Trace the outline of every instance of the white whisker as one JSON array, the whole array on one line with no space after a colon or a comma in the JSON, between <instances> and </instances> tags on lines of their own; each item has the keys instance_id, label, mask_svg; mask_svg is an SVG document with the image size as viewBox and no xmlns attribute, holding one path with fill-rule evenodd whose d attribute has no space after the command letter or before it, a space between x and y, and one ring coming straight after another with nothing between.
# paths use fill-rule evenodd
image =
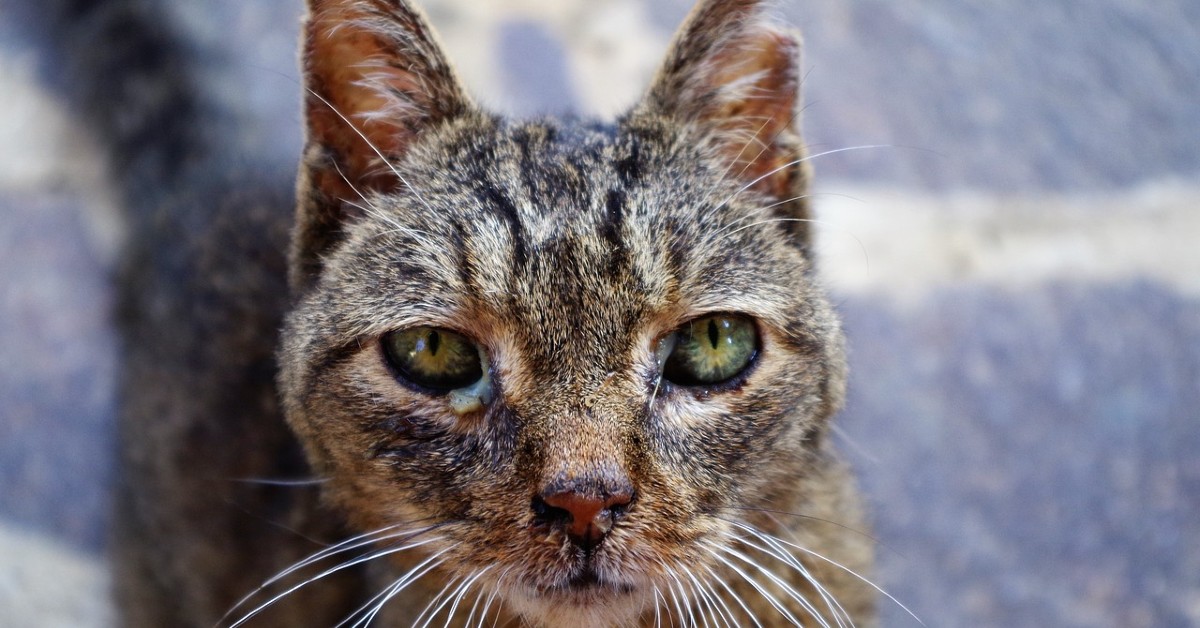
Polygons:
<instances>
[{"instance_id":1,"label":"white whisker","mask_svg":"<svg viewBox=\"0 0 1200 628\"><path fill-rule=\"evenodd\" d=\"M511 567L504 570L496 579L491 588L492 589L484 605L480 618L480 628L481 628L489 612L494 601L497 599L504 580L509 574ZM499 611L493 618L492 627L495 628L499 620Z\"/></svg>"},{"instance_id":2,"label":"white whisker","mask_svg":"<svg viewBox=\"0 0 1200 628\"><path fill-rule=\"evenodd\" d=\"M238 478L233 480L235 482L258 485L287 487L292 486L309 486L322 484L328 482L328 478L294 479L247 478Z\"/></svg>"},{"instance_id":3,"label":"white whisker","mask_svg":"<svg viewBox=\"0 0 1200 628\"><path fill-rule=\"evenodd\" d=\"M324 104L361 138L382 161L390 170L416 197L431 213L433 210L429 203L425 200L399 171L395 166L390 163L386 157L362 131L356 126L340 111L327 100L314 90L306 87L306 91Z\"/></svg>"},{"instance_id":4,"label":"white whisker","mask_svg":"<svg viewBox=\"0 0 1200 628\"><path fill-rule=\"evenodd\" d=\"M440 539L436 537L399 547L381 550L353 560L345 562L330 568L289 588L252 610L230 626L230 628L236 628L280 600L303 587L334 573L375 559L431 543Z\"/></svg>"},{"instance_id":5,"label":"white whisker","mask_svg":"<svg viewBox=\"0 0 1200 628\"><path fill-rule=\"evenodd\" d=\"M469 591L471 586L490 570L493 566L489 566L480 571L464 582L459 593L455 596L455 600L448 611L446 622L444 628L449 628L452 620L460 603L465 595Z\"/></svg>"},{"instance_id":6,"label":"white whisker","mask_svg":"<svg viewBox=\"0 0 1200 628\"><path fill-rule=\"evenodd\" d=\"M472 626L486 590L481 586L477 591L467 617L463 624L465 628ZM480 622L482 624L482 617Z\"/></svg>"},{"instance_id":7,"label":"white whisker","mask_svg":"<svg viewBox=\"0 0 1200 628\"><path fill-rule=\"evenodd\" d=\"M753 578L742 569L727 559L720 555L720 552L707 545L704 545L705 550L709 552L713 557L740 576L766 599L771 606L788 620L793 626L802 626L802 623L772 594Z\"/></svg>"},{"instance_id":8,"label":"white whisker","mask_svg":"<svg viewBox=\"0 0 1200 628\"><path fill-rule=\"evenodd\" d=\"M759 152L753 159L749 160L739 173L739 177L754 163L763 155L769 146L767 143L759 141L758 137L772 120L769 116L762 123L754 133L747 141L735 157L731 159L717 181L724 181L728 176L733 167L741 158L747 149L757 142L762 146Z\"/></svg>"},{"instance_id":9,"label":"white whisker","mask_svg":"<svg viewBox=\"0 0 1200 628\"><path fill-rule=\"evenodd\" d=\"M389 533L404 524L396 524L355 536L321 550L300 561L293 564L266 580L259 586L232 605L218 623L222 623L239 608L268 587L297 571L334 555L384 541L411 535L410 538L431 530L436 526L430 526L413 531L405 531L397 533Z\"/></svg>"},{"instance_id":10,"label":"white whisker","mask_svg":"<svg viewBox=\"0 0 1200 628\"><path fill-rule=\"evenodd\" d=\"M733 556L753 567L761 573L769 580L784 591L787 595L803 608L808 614L818 621L823 628L832 628L824 616L811 601L806 598L789 583L781 578L772 571L742 552L727 546L717 545L717 549Z\"/></svg>"},{"instance_id":11,"label":"white whisker","mask_svg":"<svg viewBox=\"0 0 1200 628\"><path fill-rule=\"evenodd\" d=\"M666 601L656 583L653 587L655 623L655 628L661 628L661 606L659 602L661 600L664 605Z\"/></svg>"},{"instance_id":12,"label":"white whisker","mask_svg":"<svg viewBox=\"0 0 1200 628\"><path fill-rule=\"evenodd\" d=\"M747 183L731 194L713 209L718 209L724 206L743 192L765 179L776 174L781 171L805 162L824 156L845 152L860 150L884 148L895 148L891 145L859 145L824 151L789 161L769 171Z\"/></svg>"},{"instance_id":13,"label":"white whisker","mask_svg":"<svg viewBox=\"0 0 1200 628\"><path fill-rule=\"evenodd\" d=\"M685 623L690 613L690 606L689 613L684 613L684 607L687 601L685 597L682 603L680 599L681 591L677 591L676 587L679 583L679 579L675 572L670 566L663 564L665 570L671 581L667 583L668 589L671 595L671 600L674 607L678 614L678 620L681 625L695 625L694 616L690 624Z\"/></svg>"},{"instance_id":14,"label":"white whisker","mask_svg":"<svg viewBox=\"0 0 1200 628\"><path fill-rule=\"evenodd\" d=\"M713 582L721 585L741 608L744 612L758 628L763 628L761 623L756 616L746 605L740 596L721 578L716 575L710 567L706 567L707 570Z\"/></svg>"},{"instance_id":15,"label":"white whisker","mask_svg":"<svg viewBox=\"0 0 1200 628\"><path fill-rule=\"evenodd\" d=\"M719 591L716 590L715 585L716 579L711 569L705 568L709 578L705 579L706 586L713 600L720 606L722 615L726 621L726 625L731 628L737 628L738 624L736 617L736 613L728 606Z\"/></svg>"},{"instance_id":16,"label":"white whisker","mask_svg":"<svg viewBox=\"0 0 1200 628\"><path fill-rule=\"evenodd\" d=\"M763 547L746 538L729 535L730 538L746 546L757 550L777 559L793 568L813 586L822 599L840 628L846 628L844 618L853 626L854 622L842 606L817 579L805 565L784 548L778 546L770 536L753 529L747 529L751 534L767 543L769 547Z\"/></svg>"},{"instance_id":17,"label":"white whisker","mask_svg":"<svg viewBox=\"0 0 1200 628\"><path fill-rule=\"evenodd\" d=\"M700 593L693 584L687 581L681 580L681 585L691 592L691 597L692 601L689 610L698 613L700 620L702 620L704 628L713 628L712 624L710 623L708 609ZM688 570L684 569L684 576L689 576Z\"/></svg>"},{"instance_id":18,"label":"white whisker","mask_svg":"<svg viewBox=\"0 0 1200 628\"><path fill-rule=\"evenodd\" d=\"M896 598L867 578L840 563L812 550L791 542L781 539L775 538L778 542L815 557L828 563L837 568L842 570L858 579L871 587L897 605L916 621L925 627L925 624L918 616ZM741 528L744 524L733 523Z\"/></svg>"},{"instance_id":19,"label":"white whisker","mask_svg":"<svg viewBox=\"0 0 1200 628\"><path fill-rule=\"evenodd\" d=\"M689 595L682 580L679 578L677 573L672 572L672 576L678 587L682 607L686 614L690 626L698 628L698 623L695 614L694 602Z\"/></svg>"},{"instance_id":20,"label":"white whisker","mask_svg":"<svg viewBox=\"0 0 1200 628\"><path fill-rule=\"evenodd\" d=\"M452 549L453 545L436 553L415 566L382 591L374 596L358 609L333 628L339 628L351 620L357 615L371 608L360 619L356 620L352 627L367 626L381 611L388 601L409 585L446 562L439 558Z\"/></svg>"},{"instance_id":21,"label":"white whisker","mask_svg":"<svg viewBox=\"0 0 1200 628\"><path fill-rule=\"evenodd\" d=\"M707 610L704 613L704 622L707 627L709 623L708 617L711 616L713 620L713 624L716 625L718 619L723 620L726 628L730 628L727 618L721 615L706 586L697 578L693 572L689 569L684 572L691 584L690 586L695 593L697 601Z\"/></svg>"},{"instance_id":22,"label":"white whisker","mask_svg":"<svg viewBox=\"0 0 1200 628\"><path fill-rule=\"evenodd\" d=\"M447 604L458 598L458 593L468 585L469 580L460 576L455 576L445 583L447 584L436 595L430 598L429 602L413 622L412 626L416 626L421 619L426 619L419 628L429 628L429 626Z\"/></svg>"}]
</instances>

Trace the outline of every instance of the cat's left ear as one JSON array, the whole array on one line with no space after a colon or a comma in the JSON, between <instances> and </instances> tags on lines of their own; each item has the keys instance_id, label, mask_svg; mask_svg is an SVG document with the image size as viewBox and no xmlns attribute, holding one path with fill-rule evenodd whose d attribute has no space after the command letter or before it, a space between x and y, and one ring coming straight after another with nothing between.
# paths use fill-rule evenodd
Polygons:
<instances>
[{"instance_id":1,"label":"cat's left ear","mask_svg":"<svg viewBox=\"0 0 1200 628\"><path fill-rule=\"evenodd\" d=\"M402 193L408 183L397 167L414 144L441 124L475 110L423 15L406 0L309 0L309 12L304 29L303 65L306 142L298 186L297 223L293 236L291 274L294 289L302 290L319 273L322 256L341 239L346 224L354 219L370 193Z\"/></svg>"},{"instance_id":2,"label":"cat's left ear","mask_svg":"<svg viewBox=\"0 0 1200 628\"><path fill-rule=\"evenodd\" d=\"M694 125L727 165L727 175L737 179L736 183L758 191L777 201L776 213L802 221L790 222L789 230L803 247L808 241L809 204L806 197L810 173L799 128L801 43L797 33L779 28L763 15L763 0L701 0L675 37L666 59L643 100L632 115L666 116L684 125Z\"/></svg>"}]
</instances>

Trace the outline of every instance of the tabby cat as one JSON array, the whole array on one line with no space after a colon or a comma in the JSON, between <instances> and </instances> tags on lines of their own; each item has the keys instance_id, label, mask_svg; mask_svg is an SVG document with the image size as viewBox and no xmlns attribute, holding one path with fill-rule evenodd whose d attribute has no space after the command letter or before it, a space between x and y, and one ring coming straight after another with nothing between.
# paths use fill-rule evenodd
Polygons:
<instances>
[{"instance_id":1,"label":"tabby cat","mask_svg":"<svg viewBox=\"0 0 1200 628\"><path fill-rule=\"evenodd\" d=\"M811 249L808 164L796 123L800 102L799 39L766 19L759 0L703 0L692 10L643 100L615 121L511 119L484 111L468 97L422 16L405 0L310 0L302 53L306 135L293 218L262 174L215 157L203 104L165 29L142 13L100 9L99 30L124 34L132 58L110 90L147 114L108 124L133 221L121 316L126 345L122 473L116 544L123 626L527 625L532 626L872 626L871 547L852 482L829 444L830 419L843 401L845 369L839 323L816 279ZM185 139L176 144L130 134L130 128ZM147 75L163 86L152 99L137 89Z\"/></svg>"}]
</instances>

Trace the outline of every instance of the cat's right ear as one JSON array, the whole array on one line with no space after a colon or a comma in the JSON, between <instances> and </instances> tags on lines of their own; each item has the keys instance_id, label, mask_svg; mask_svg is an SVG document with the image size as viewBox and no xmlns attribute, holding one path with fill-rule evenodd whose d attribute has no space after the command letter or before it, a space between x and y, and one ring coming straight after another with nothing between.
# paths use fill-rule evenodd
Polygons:
<instances>
[{"instance_id":1,"label":"cat's right ear","mask_svg":"<svg viewBox=\"0 0 1200 628\"><path fill-rule=\"evenodd\" d=\"M302 292L319 272L322 256L341 239L346 222L355 218L364 196L380 192L403 194L407 185L398 166L419 136L441 123L471 111L474 107L455 75L425 18L405 0L309 0L309 13L304 27L303 68L306 140L298 187L297 223L293 235L291 273L293 288Z\"/></svg>"}]
</instances>

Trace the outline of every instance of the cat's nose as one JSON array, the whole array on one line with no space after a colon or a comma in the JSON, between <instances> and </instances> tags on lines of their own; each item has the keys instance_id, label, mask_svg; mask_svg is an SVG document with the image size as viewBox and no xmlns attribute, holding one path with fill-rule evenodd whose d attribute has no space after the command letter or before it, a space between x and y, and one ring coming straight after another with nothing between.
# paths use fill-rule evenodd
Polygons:
<instances>
[{"instance_id":1,"label":"cat's nose","mask_svg":"<svg viewBox=\"0 0 1200 628\"><path fill-rule=\"evenodd\" d=\"M592 550L602 542L611 530L616 520L626 512L633 501L634 493L631 483L626 479L616 482L583 481L579 482L555 482L533 499L532 507L536 521L541 524L560 527L575 545L586 551Z\"/></svg>"}]
</instances>

